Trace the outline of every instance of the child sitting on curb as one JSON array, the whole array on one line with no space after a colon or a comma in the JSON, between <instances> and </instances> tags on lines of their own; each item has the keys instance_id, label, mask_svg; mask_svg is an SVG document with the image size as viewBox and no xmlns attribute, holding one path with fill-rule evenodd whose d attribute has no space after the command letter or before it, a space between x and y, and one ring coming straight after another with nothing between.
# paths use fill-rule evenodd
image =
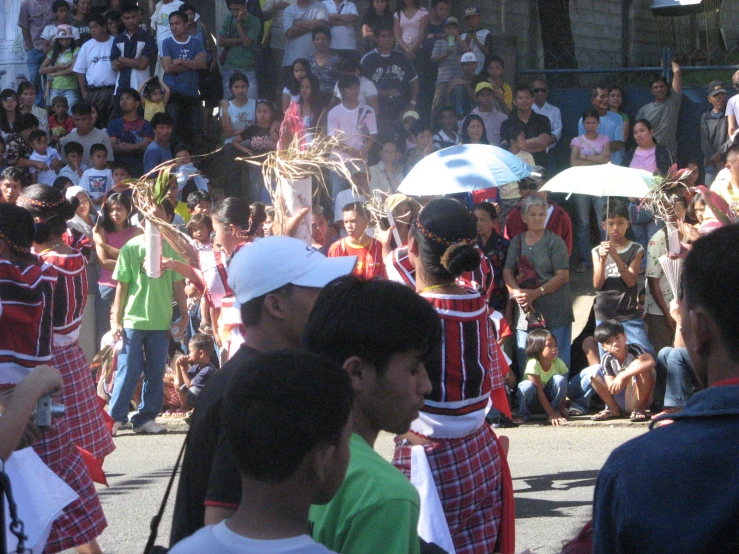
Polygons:
<instances>
[{"instance_id":1,"label":"child sitting on curb","mask_svg":"<svg viewBox=\"0 0 739 554\"><path fill-rule=\"evenodd\" d=\"M558 426L566 422L564 414L564 402L567 391L567 379L568 369L564 362L557 357L558 349L556 337L549 331L543 329L530 332L527 338L526 349L527 363L525 371L526 380L521 381L518 385L517 393L518 403L518 420L514 419L514 423L528 420L531 410L544 411L553 426Z\"/></svg>"}]
</instances>

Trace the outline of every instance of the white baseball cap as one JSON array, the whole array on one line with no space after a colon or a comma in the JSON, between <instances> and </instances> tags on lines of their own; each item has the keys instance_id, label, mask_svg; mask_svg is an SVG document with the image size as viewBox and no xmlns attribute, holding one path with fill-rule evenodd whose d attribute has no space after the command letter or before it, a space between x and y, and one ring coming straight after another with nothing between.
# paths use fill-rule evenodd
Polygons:
<instances>
[{"instance_id":1,"label":"white baseball cap","mask_svg":"<svg viewBox=\"0 0 739 554\"><path fill-rule=\"evenodd\" d=\"M461 58L460 63L473 63L471 62L477 63L477 59L474 53L470 52L467 52L463 54Z\"/></svg>"},{"instance_id":2,"label":"white baseball cap","mask_svg":"<svg viewBox=\"0 0 739 554\"><path fill-rule=\"evenodd\" d=\"M234 293L238 303L243 304L289 284L313 288L323 288L334 279L351 273L356 263L356 256L328 258L312 247L300 240L284 236L272 236L260 239L242 248L233 258L228 269L228 285Z\"/></svg>"}]
</instances>

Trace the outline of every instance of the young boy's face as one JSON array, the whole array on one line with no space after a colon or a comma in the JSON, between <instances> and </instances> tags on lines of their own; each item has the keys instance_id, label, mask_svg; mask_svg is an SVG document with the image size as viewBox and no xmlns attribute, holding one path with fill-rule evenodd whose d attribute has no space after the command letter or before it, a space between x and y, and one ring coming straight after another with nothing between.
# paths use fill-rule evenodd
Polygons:
<instances>
[{"instance_id":1,"label":"young boy's face","mask_svg":"<svg viewBox=\"0 0 739 554\"><path fill-rule=\"evenodd\" d=\"M358 85L355 84L345 88L343 92L343 97L346 102L353 103L358 102L360 89Z\"/></svg>"},{"instance_id":2,"label":"young boy's face","mask_svg":"<svg viewBox=\"0 0 739 554\"><path fill-rule=\"evenodd\" d=\"M480 21L481 19L479 15L470 15L465 18L468 23L469 24L471 29L476 30L478 30L480 26Z\"/></svg>"},{"instance_id":3,"label":"young boy's face","mask_svg":"<svg viewBox=\"0 0 739 554\"><path fill-rule=\"evenodd\" d=\"M134 97L129 94L122 94L120 100L120 104L121 110L125 113L129 113L138 109L139 103Z\"/></svg>"},{"instance_id":4,"label":"young boy's face","mask_svg":"<svg viewBox=\"0 0 739 554\"><path fill-rule=\"evenodd\" d=\"M95 169L100 170L105 169L107 162L107 153L103 151L97 151L91 155L91 161Z\"/></svg>"},{"instance_id":5,"label":"young boy's face","mask_svg":"<svg viewBox=\"0 0 739 554\"><path fill-rule=\"evenodd\" d=\"M497 78L503 75L503 66L497 61L493 61L488 64L487 71L488 75Z\"/></svg>"},{"instance_id":6,"label":"young boy's face","mask_svg":"<svg viewBox=\"0 0 739 554\"><path fill-rule=\"evenodd\" d=\"M79 167L81 163L82 157L81 153L75 152L71 152L66 156L69 164L76 167Z\"/></svg>"},{"instance_id":7,"label":"young boy's face","mask_svg":"<svg viewBox=\"0 0 739 554\"><path fill-rule=\"evenodd\" d=\"M114 184L117 184L131 177L129 173L125 168L117 167L112 172Z\"/></svg>"},{"instance_id":8,"label":"young boy's face","mask_svg":"<svg viewBox=\"0 0 739 554\"><path fill-rule=\"evenodd\" d=\"M167 142L171 139L173 128L172 130L172 125L166 124L159 124L154 128L155 136L157 142Z\"/></svg>"},{"instance_id":9,"label":"young boy's face","mask_svg":"<svg viewBox=\"0 0 739 554\"><path fill-rule=\"evenodd\" d=\"M350 237L357 240L365 233L368 223L363 214L351 210L343 212L343 221L345 230Z\"/></svg>"},{"instance_id":10,"label":"young boy's face","mask_svg":"<svg viewBox=\"0 0 739 554\"><path fill-rule=\"evenodd\" d=\"M433 136L430 130L425 130L416 135L416 143L419 148L424 149L428 147L433 141Z\"/></svg>"},{"instance_id":11,"label":"young boy's face","mask_svg":"<svg viewBox=\"0 0 739 554\"><path fill-rule=\"evenodd\" d=\"M55 12L56 19L57 23L66 23L70 13L70 10L68 6L60 6Z\"/></svg>"},{"instance_id":12,"label":"young boy's face","mask_svg":"<svg viewBox=\"0 0 739 554\"><path fill-rule=\"evenodd\" d=\"M21 184L19 181L12 179L4 179L0 184L0 190L2 193L3 198L6 203L12 204L16 203L17 199L20 195L22 188Z\"/></svg>"},{"instance_id":13,"label":"young boy's face","mask_svg":"<svg viewBox=\"0 0 739 554\"><path fill-rule=\"evenodd\" d=\"M626 345L626 336L622 333L617 334L617 335L610 337L600 344L606 352L611 354L620 361L624 360L627 354Z\"/></svg>"},{"instance_id":14,"label":"young boy's face","mask_svg":"<svg viewBox=\"0 0 739 554\"><path fill-rule=\"evenodd\" d=\"M55 116L58 120L62 120L66 119L68 107L66 103L60 102L56 102L58 103L53 104L52 109Z\"/></svg>"},{"instance_id":15,"label":"young boy's face","mask_svg":"<svg viewBox=\"0 0 739 554\"><path fill-rule=\"evenodd\" d=\"M210 233L206 225L202 223L198 223L191 226L191 234L192 238L199 242L203 244L210 244Z\"/></svg>"},{"instance_id":16,"label":"young boy's face","mask_svg":"<svg viewBox=\"0 0 739 554\"><path fill-rule=\"evenodd\" d=\"M175 153L175 157L180 165L191 164L192 162L192 158L190 152L186 150L181 150Z\"/></svg>"},{"instance_id":17,"label":"young boy's face","mask_svg":"<svg viewBox=\"0 0 739 554\"><path fill-rule=\"evenodd\" d=\"M35 152L39 154L44 154L45 156L48 146L48 137L42 136L33 141L31 145Z\"/></svg>"},{"instance_id":18,"label":"young boy's face","mask_svg":"<svg viewBox=\"0 0 739 554\"><path fill-rule=\"evenodd\" d=\"M455 113L450 110L445 110L441 115L440 121L442 128L446 131L451 131L455 130L457 122L457 118Z\"/></svg>"},{"instance_id":19,"label":"young boy's face","mask_svg":"<svg viewBox=\"0 0 739 554\"><path fill-rule=\"evenodd\" d=\"M464 76L469 77L474 75L477 66L477 62L466 62L461 64L462 69Z\"/></svg>"},{"instance_id":20,"label":"young boy's face","mask_svg":"<svg viewBox=\"0 0 739 554\"><path fill-rule=\"evenodd\" d=\"M188 345L188 361L192 364L202 363L203 361L208 359L208 357L204 350L197 348L192 341Z\"/></svg>"},{"instance_id":21,"label":"young boy's face","mask_svg":"<svg viewBox=\"0 0 739 554\"><path fill-rule=\"evenodd\" d=\"M210 216L212 208L211 202L207 200L201 200L192 210L191 212L193 215L198 214L204 214Z\"/></svg>"},{"instance_id":22,"label":"young boy's face","mask_svg":"<svg viewBox=\"0 0 739 554\"><path fill-rule=\"evenodd\" d=\"M494 96L493 91L488 88L484 88L476 95L478 102L480 108L484 108L485 110L489 110L492 106Z\"/></svg>"},{"instance_id":23,"label":"young boy's face","mask_svg":"<svg viewBox=\"0 0 739 554\"><path fill-rule=\"evenodd\" d=\"M613 218L609 218L603 223L603 227L611 239L617 242L625 238L626 231L629 227L630 223L628 219L622 216L618 216Z\"/></svg>"}]
</instances>

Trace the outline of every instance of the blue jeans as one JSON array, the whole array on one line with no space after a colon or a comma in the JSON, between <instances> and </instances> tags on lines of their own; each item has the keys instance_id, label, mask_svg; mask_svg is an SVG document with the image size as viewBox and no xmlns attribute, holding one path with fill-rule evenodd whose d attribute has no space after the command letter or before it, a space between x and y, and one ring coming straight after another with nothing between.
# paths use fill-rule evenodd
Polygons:
<instances>
[{"instance_id":1,"label":"blue jeans","mask_svg":"<svg viewBox=\"0 0 739 554\"><path fill-rule=\"evenodd\" d=\"M115 298L116 287L99 284L98 287L98 295L96 303L96 325L99 341L110 329L110 316L111 308Z\"/></svg>"},{"instance_id":2,"label":"blue jeans","mask_svg":"<svg viewBox=\"0 0 739 554\"><path fill-rule=\"evenodd\" d=\"M568 389L568 395L572 403L571 408L577 408L583 413L589 412L591 399L595 391L592 385L591 380L601 368L600 364L596 364L583 369L578 376L573 377L570 381Z\"/></svg>"},{"instance_id":3,"label":"blue jeans","mask_svg":"<svg viewBox=\"0 0 739 554\"><path fill-rule=\"evenodd\" d=\"M605 232L600 224L602 220L602 213L603 207L606 203L606 198L598 197L582 194L574 194L577 218L576 225L576 234L578 250L581 262L591 266L592 262L590 238L590 212L591 206L596 215L596 221L598 222L601 234L601 240L605 240Z\"/></svg>"},{"instance_id":4,"label":"blue jeans","mask_svg":"<svg viewBox=\"0 0 739 554\"><path fill-rule=\"evenodd\" d=\"M256 101L259 97L258 92L258 86L257 75L255 71L248 71L240 69L232 69L222 68L223 97L225 99L229 99L233 97L229 87L229 81L232 75L237 72L244 74L248 78L249 85L247 93L247 97Z\"/></svg>"},{"instance_id":5,"label":"blue jeans","mask_svg":"<svg viewBox=\"0 0 739 554\"><path fill-rule=\"evenodd\" d=\"M469 114L475 106L473 102L470 98L465 87L460 85L455 87L450 91L449 96L450 103L454 110L454 111L458 118L462 118Z\"/></svg>"},{"instance_id":6,"label":"blue jeans","mask_svg":"<svg viewBox=\"0 0 739 554\"><path fill-rule=\"evenodd\" d=\"M646 256L648 244L653 235L664 225L661 221L652 220L652 221L645 223L631 223L631 227L634 233L636 242L644 248L644 256L642 260L641 268L645 270L647 256Z\"/></svg>"},{"instance_id":7,"label":"blue jeans","mask_svg":"<svg viewBox=\"0 0 739 554\"><path fill-rule=\"evenodd\" d=\"M114 421L124 422L128 420L129 404L143 370L144 377L141 403L138 407L138 411L130 420L135 428L155 419L162 407L164 396L163 378L168 355L169 340L167 331L148 331L123 328L123 345L118 357L118 365L115 377L113 393L110 402L110 414Z\"/></svg>"},{"instance_id":8,"label":"blue jeans","mask_svg":"<svg viewBox=\"0 0 739 554\"><path fill-rule=\"evenodd\" d=\"M532 412L542 412L543 410L537 396L537 391L536 387L532 381L525 379L519 383L516 391L518 403L518 415L524 420L528 420ZM568 385L567 376L563 375L554 375L544 388L544 392L551 405L553 410L559 411L567 393Z\"/></svg>"},{"instance_id":9,"label":"blue jeans","mask_svg":"<svg viewBox=\"0 0 739 554\"><path fill-rule=\"evenodd\" d=\"M50 106L53 99L58 96L64 96L67 100L69 109L68 109L67 113L71 115L71 109L74 105L80 101L80 95L78 89L66 90L61 90L52 88L50 92L50 96L49 100Z\"/></svg>"},{"instance_id":10,"label":"blue jeans","mask_svg":"<svg viewBox=\"0 0 739 554\"><path fill-rule=\"evenodd\" d=\"M33 48L27 51L27 57L26 61L28 70L28 80L33 83L36 89L36 94L35 105L43 107L44 103L43 99L44 87L42 83L42 76L39 71L42 64L46 56L42 51L35 48Z\"/></svg>"},{"instance_id":11,"label":"blue jeans","mask_svg":"<svg viewBox=\"0 0 739 554\"><path fill-rule=\"evenodd\" d=\"M624 327L626 339L626 342L641 345L650 355L655 356L654 348L649 340L644 323L641 317L638 317L633 319L619 322ZM598 345L599 355L602 358L605 352L600 344ZM596 320L596 326L603 322L599 320Z\"/></svg>"},{"instance_id":12,"label":"blue jeans","mask_svg":"<svg viewBox=\"0 0 739 554\"><path fill-rule=\"evenodd\" d=\"M570 325L549 330L557 341L559 351L558 356L565 364L569 370L571 361L571 325ZM525 353L528 331L517 330L517 357L521 374L522 374L526 366L527 357Z\"/></svg>"},{"instance_id":13,"label":"blue jeans","mask_svg":"<svg viewBox=\"0 0 739 554\"><path fill-rule=\"evenodd\" d=\"M665 400L661 403L665 408L681 408L692 396L695 390L700 389L700 384L696 382L687 349L681 348L664 347L658 354L656 367L657 377L655 388L655 402L659 404L663 395Z\"/></svg>"},{"instance_id":14,"label":"blue jeans","mask_svg":"<svg viewBox=\"0 0 739 554\"><path fill-rule=\"evenodd\" d=\"M175 138L170 143L170 145L175 145L179 143L186 143L192 146L194 141L201 142L201 108L199 96L189 96L171 90L170 99L166 107L166 111L172 118L174 122L174 132Z\"/></svg>"}]
</instances>

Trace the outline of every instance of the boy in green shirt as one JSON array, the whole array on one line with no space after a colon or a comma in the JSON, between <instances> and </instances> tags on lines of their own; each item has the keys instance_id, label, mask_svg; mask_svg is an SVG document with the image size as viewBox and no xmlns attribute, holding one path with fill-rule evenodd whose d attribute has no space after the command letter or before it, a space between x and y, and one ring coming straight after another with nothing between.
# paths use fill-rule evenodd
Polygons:
<instances>
[{"instance_id":1,"label":"boy in green shirt","mask_svg":"<svg viewBox=\"0 0 739 554\"><path fill-rule=\"evenodd\" d=\"M372 449L381 430L400 435L406 433L424 404L424 396L432 390L424 364L427 359L440 350L441 328L438 317L431 305L412 290L398 283L377 280L361 281L354 277L342 277L326 287L318 298L304 331L304 343L309 350L327 355L340 363L351 379L354 393L352 416L354 427L350 442L351 458L344 483L329 504L312 506L309 515L314 539L337 553L378 552L385 554L415 554L421 552L417 529L420 505L418 493L405 476Z\"/></svg>"},{"instance_id":2,"label":"boy in green shirt","mask_svg":"<svg viewBox=\"0 0 739 554\"><path fill-rule=\"evenodd\" d=\"M165 428L158 426L154 420L161 409L164 395L163 378L168 353L170 328L173 336L182 335L189 322L183 277L170 269L163 271L161 277L154 279L147 276L143 265L146 251L144 234L132 239L121 248L113 277L118 282L113 306L111 310L111 329L115 337L122 339L122 348L119 354L113 393L110 403L110 414L114 421L113 436L127 424L129 405L139 377L143 370L144 376L142 399L138 412L130 419L135 433L156 434L166 432ZM163 240L162 253L164 257L179 258L167 242ZM183 318L172 324L172 307L173 297ZM165 214L162 208L158 207L155 214L163 220Z\"/></svg>"}]
</instances>

